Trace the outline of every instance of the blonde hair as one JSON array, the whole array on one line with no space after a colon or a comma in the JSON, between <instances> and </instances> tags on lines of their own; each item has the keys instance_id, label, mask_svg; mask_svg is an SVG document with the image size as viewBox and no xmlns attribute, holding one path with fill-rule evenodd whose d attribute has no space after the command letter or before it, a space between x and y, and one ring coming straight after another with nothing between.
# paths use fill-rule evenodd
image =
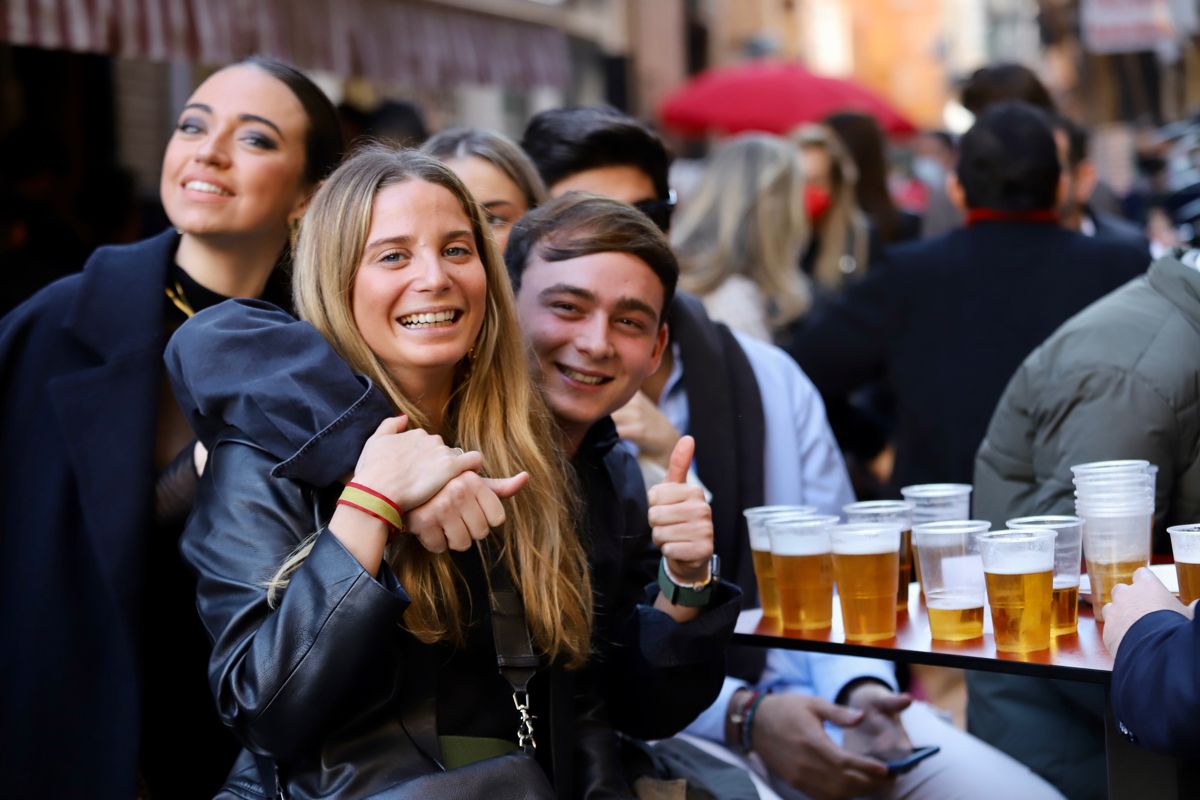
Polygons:
<instances>
[{"instance_id":1,"label":"blonde hair","mask_svg":"<svg viewBox=\"0 0 1200 800\"><path fill-rule=\"evenodd\" d=\"M544 203L548 196L545 185L534 164L517 143L503 134L489 129L460 127L445 130L428 139L421 147L421 151L443 161L474 157L486 161L506 175L517 187L524 198L528 211Z\"/></svg>"},{"instance_id":2,"label":"blonde hair","mask_svg":"<svg viewBox=\"0 0 1200 800\"><path fill-rule=\"evenodd\" d=\"M409 415L410 427L426 425L425 416L406 396L358 331L351 309L351 291L366 242L375 198L382 188L410 181L425 181L450 190L466 213L487 278L487 305L472 364L463 359L441 433L447 443L482 452L489 469L495 475L531 474L527 486L505 502L507 522L491 534L521 593L531 634L540 651L577 668L588 656L592 621L592 597L586 554L573 526L577 504L564 457L556 446L557 430L531 379L510 285L481 209L451 170L423 153L370 144L349 157L319 188L303 220L294 258L293 289L297 315L313 324L355 371L367 375L387 393L398 412ZM460 579L448 554L430 554L414 536L399 536L384 555L413 601L405 612L404 627L421 641L464 643L463 608L456 585ZM308 540L280 568L269 587L273 597L312 549Z\"/></svg>"},{"instance_id":3,"label":"blonde hair","mask_svg":"<svg viewBox=\"0 0 1200 800\"><path fill-rule=\"evenodd\" d=\"M804 174L802 157L794 145L776 136L756 134L737 138L718 149L696 189L673 226L672 243L681 262L680 288L702 296L714 291L732 275L742 275L753 281L769 301L764 311L771 328L778 330L804 314L811 304L810 288L799 262L809 239L809 226L803 205Z\"/></svg>"},{"instance_id":4,"label":"blonde hair","mask_svg":"<svg viewBox=\"0 0 1200 800\"><path fill-rule=\"evenodd\" d=\"M815 234L820 240L812 275L819 285L835 289L840 288L850 274L862 274L868 266L869 229L866 216L858 205L855 194L858 171L847 150L835 133L827 126L813 124L799 127L788 135L798 148L814 147L825 150L830 160L830 208Z\"/></svg>"}]
</instances>

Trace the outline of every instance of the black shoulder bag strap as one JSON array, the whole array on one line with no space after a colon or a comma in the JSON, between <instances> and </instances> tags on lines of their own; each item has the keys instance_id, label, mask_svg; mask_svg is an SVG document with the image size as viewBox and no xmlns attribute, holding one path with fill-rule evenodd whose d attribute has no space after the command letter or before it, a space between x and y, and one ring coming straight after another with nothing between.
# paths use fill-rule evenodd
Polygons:
<instances>
[{"instance_id":1,"label":"black shoulder bag strap","mask_svg":"<svg viewBox=\"0 0 1200 800\"><path fill-rule=\"evenodd\" d=\"M514 584L512 575L503 563L493 561L492 548L485 542L482 554L487 560L492 628L499 672L513 690L513 701L519 717L518 744L525 753L532 755L536 747L533 728L533 720L528 701L528 684L542 663L534 650L526 620L522 599Z\"/></svg>"}]
</instances>

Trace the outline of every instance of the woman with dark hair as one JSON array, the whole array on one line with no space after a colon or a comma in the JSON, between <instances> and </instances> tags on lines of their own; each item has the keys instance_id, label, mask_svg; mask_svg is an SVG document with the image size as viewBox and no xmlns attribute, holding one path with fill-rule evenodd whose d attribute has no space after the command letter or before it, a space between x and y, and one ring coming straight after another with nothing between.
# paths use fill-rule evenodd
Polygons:
<instances>
[{"instance_id":1,"label":"woman with dark hair","mask_svg":"<svg viewBox=\"0 0 1200 800\"><path fill-rule=\"evenodd\" d=\"M883 246L918 238L920 231L920 218L897 208L887 184L888 175L886 144L883 133L875 119L870 115L854 112L841 112L825 118L824 124L831 128L845 146L857 168L858 178L855 187L855 195L859 206L865 214L873 229L874 241Z\"/></svg>"},{"instance_id":2,"label":"woman with dark hair","mask_svg":"<svg viewBox=\"0 0 1200 800\"><path fill-rule=\"evenodd\" d=\"M800 264L816 285L815 300L820 301L824 295L837 295L848 281L861 279L866 272L870 256L869 225L865 215L857 202L855 188L858 178L857 167L839 137L826 125L808 124L794 130L788 137L800 150L804 164L805 185L804 206L809 219L811 234L809 245Z\"/></svg>"},{"instance_id":3,"label":"woman with dark hair","mask_svg":"<svg viewBox=\"0 0 1200 800\"><path fill-rule=\"evenodd\" d=\"M194 582L178 555L177 540L191 504L202 454L166 383L161 356L170 333L198 310L228 297L287 296L286 283L277 277L293 232L314 188L340 157L341 137L335 111L321 90L294 68L272 59L253 57L215 72L196 89L179 116L162 165L161 199L173 228L144 242L97 250L80 273L48 286L0 321L0 637L11 649L0 673L0 724L7 791L16 796L89 797L210 797L227 771L235 749L216 718L205 680L206 640L195 616Z\"/></svg>"}]
</instances>

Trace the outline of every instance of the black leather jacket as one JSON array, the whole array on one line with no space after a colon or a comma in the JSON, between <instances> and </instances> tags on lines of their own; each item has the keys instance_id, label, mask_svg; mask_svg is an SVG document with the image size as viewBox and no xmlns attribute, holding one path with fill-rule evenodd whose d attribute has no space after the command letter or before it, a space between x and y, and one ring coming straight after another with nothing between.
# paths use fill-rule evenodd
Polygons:
<instances>
[{"instance_id":1,"label":"black leather jacket","mask_svg":"<svg viewBox=\"0 0 1200 800\"><path fill-rule=\"evenodd\" d=\"M409 598L385 564L373 579L324 527L340 476L351 471L366 438L392 409L383 394L348 369L314 330L265 304L236 302L206 310L182 327L167 349L168 369L179 400L211 452L194 513L183 536L184 558L198 571L199 611L215 644L209 674L221 716L245 745L225 789L237 796L261 797L261 775L255 752L276 762L291 797L359 796L437 769L428 751L436 721L429 712L429 690L437 681L430 650L397 627ZM724 674L724 652L740 605L737 589L723 582L709 611L683 625L650 607L657 556L649 539L643 484L631 455L616 443L611 421L603 420L591 433L574 462L588 509L587 541L597 598L596 657L580 674L551 668L548 717L541 725L539 756L562 797L612 797L625 790L616 771L613 727L639 737L665 737L683 728L718 695ZM311 554L293 578L276 609L268 609L264 583L289 553L311 532L318 531Z\"/></svg>"}]
</instances>

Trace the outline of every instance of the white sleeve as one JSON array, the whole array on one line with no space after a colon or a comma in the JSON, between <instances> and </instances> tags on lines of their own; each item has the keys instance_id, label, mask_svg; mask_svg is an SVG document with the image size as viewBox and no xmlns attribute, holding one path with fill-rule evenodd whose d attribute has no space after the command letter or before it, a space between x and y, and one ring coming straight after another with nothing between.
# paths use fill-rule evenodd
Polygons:
<instances>
[{"instance_id":1,"label":"white sleeve","mask_svg":"<svg viewBox=\"0 0 1200 800\"><path fill-rule=\"evenodd\" d=\"M747 684L730 676L726 676L720 693L715 702L697 717L685 730L689 734L722 743L725 741L725 724L728 706L733 694L741 688L746 688Z\"/></svg>"},{"instance_id":2,"label":"white sleeve","mask_svg":"<svg viewBox=\"0 0 1200 800\"><path fill-rule=\"evenodd\" d=\"M840 515L842 507L855 499L841 453L828 422L819 392L792 358L779 348L735 333L755 373L763 403L766 438L764 449L764 503L769 504L791 504L814 505L823 513Z\"/></svg>"}]
</instances>

